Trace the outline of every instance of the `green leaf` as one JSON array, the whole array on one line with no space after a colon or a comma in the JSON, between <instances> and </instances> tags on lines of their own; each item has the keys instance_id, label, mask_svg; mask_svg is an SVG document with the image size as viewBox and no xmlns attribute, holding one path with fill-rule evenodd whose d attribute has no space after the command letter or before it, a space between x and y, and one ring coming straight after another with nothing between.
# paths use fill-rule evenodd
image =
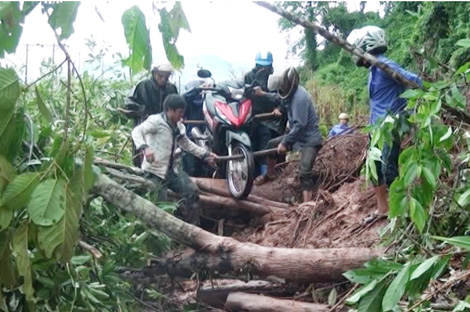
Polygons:
<instances>
[{"instance_id":1,"label":"green leaf","mask_svg":"<svg viewBox=\"0 0 470 312\"><path fill-rule=\"evenodd\" d=\"M422 262L413 272L411 276L410 280L413 280L418 278L424 274L427 271L432 268L432 267L440 258L439 256L435 256L433 257L428 259Z\"/></svg>"},{"instance_id":2,"label":"green leaf","mask_svg":"<svg viewBox=\"0 0 470 312\"><path fill-rule=\"evenodd\" d=\"M66 203L64 215L58 224L45 227L38 227L38 239L41 249L45 251L46 257L50 258L59 245L58 252L63 262L68 262L72 256L78 239L79 229L79 220L83 204L83 175L82 171L78 170L67 184L66 189Z\"/></svg>"},{"instance_id":3,"label":"green leaf","mask_svg":"<svg viewBox=\"0 0 470 312\"><path fill-rule=\"evenodd\" d=\"M15 71L16 70L1 68L0 66L0 115L7 114L13 110L14 106L20 95L20 88L19 79ZM0 122L1 120L4 118L0 118ZM0 138L1 136L1 130L0 132Z\"/></svg>"},{"instance_id":4,"label":"green leaf","mask_svg":"<svg viewBox=\"0 0 470 312\"><path fill-rule=\"evenodd\" d=\"M4 189L6 185L12 181L15 175L15 171L12 165L11 164L4 156L0 155L0 195Z\"/></svg>"},{"instance_id":5,"label":"green leaf","mask_svg":"<svg viewBox=\"0 0 470 312\"><path fill-rule=\"evenodd\" d=\"M94 150L91 144L87 144L86 147L85 151L84 168L83 173L84 171L84 183L85 191L87 191L90 189L94 182L93 165L94 154Z\"/></svg>"},{"instance_id":6,"label":"green leaf","mask_svg":"<svg viewBox=\"0 0 470 312\"><path fill-rule=\"evenodd\" d=\"M470 62L468 62L459 67L455 73L454 74L454 75L458 75L464 73L468 70L470 66Z\"/></svg>"},{"instance_id":7,"label":"green leaf","mask_svg":"<svg viewBox=\"0 0 470 312\"><path fill-rule=\"evenodd\" d=\"M185 29L190 31L189 26L183 11L180 3L176 2L173 8L169 13L164 9L160 10L160 20L159 29L162 34L163 44L166 54L167 58L176 69L181 69L184 65L184 57L180 55L177 49L175 44L178 38L180 29Z\"/></svg>"},{"instance_id":8,"label":"green leaf","mask_svg":"<svg viewBox=\"0 0 470 312\"><path fill-rule=\"evenodd\" d=\"M410 267L404 267L397 275L391 283L387 289L383 298L382 305L384 311L388 311L393 309L397 304L400 299L403 295L405 291L406 285L410 277Z\"/></svg>"},{"instance_id":9,"label":"green leaf","mask_svg":"<svg viewBox=\"0 0 470 312\"><path fill-rule=\"evenodd\" d=\"M410 203L410 215L411 219L415 224L421 234L424 229L424 227L427 220L427 213L423 208L420 202L415 199L416 198L411 198Z\"/></svg>"},{"instance_id":10,"label":"green leaf","mask_svg":"<svg viewBox=\"0 0 470 312\"><path fill-rule=\"evenodd\" d=\"M360 301L358 305L358 311L365 312L377 312L381 310L381 305L386 288L385 287L386 283L387 282L383 281L376 285L374 289L365 295Z\"/></svg>"},{"instance_id":11,"label":"green leaf","mask_svg":"<svg viewBox=\"0 0 470 312\"><path fill-rule=\"evenodd\" d=\"M73 28L73 24L76 18L77 13L80 2L76 1L65 1L63 2L53 3L52 5L53 11L48 21L51 27L57 31L60 27L61 31L59 36L62 40L70 37L74 30Z\"/></svg>"},{"instance_id":12,"label":"green leaf","mask_svg":"<svg viewBox=\"0 0 470 312\"><path fill-rule=\"evenodd\" d=\"M66 192L67 200L66 211L61 226L63 227L64 237L64 241L60 248L61 259L64 263L70 261L74 253L74 249L77 243L79 234L79 222L84 202L84 196L85 192L84 187L84 173L78 169L67 185L67 194Z\"/></svg>"},{"instance_id":13,"label":"green leaf","mask_svg":"<svg viewBox=\"0 0 470 312\"><path fill-rule=\"evenodd\" d=\"M418 172L418 165L415 163L410 163L410 165L405 169L404 184L403 184L405 188L411 185L415 180L417 176Z\"/></svg>"},{"instance_id":14,"label":"green leaf","mask_svg":"<svg viewBox=\"0 0 470 312\"><path fill-rule=\"evenodd\" d=\"M41 96L37 87L35 88L36 98L39 110L44 118L49 122L51 122L53 121L53 117L43 101L42 97Z\"/></svg>"},{"instance_id":15,"label":"green leaf","mask_svg":"<svg viewBox=\"0 0 470 312\"><path fill-rule=\"evenodd\" d=\"M21 37L22 31L23 29L21 25L24 21L25 16L30 13L32 9L36 6L38 2L24 2L23 9L20 9L20 1L12 1L6 2L6 1L1 3L0 8L0 20L2 21L0 29L0 57L3 58L5 54L5 52L9 53L13 53L15 52Z\"/></svg>"},{"instance_id":16,"label":"green leaf","mask_svg":"<svg viewBox=\"0 0 470 312\"><path fill-rule=\"evenodd\" d=\"M450 238L443 237L437 236L433 236L433 238L437 240L444 241L453 245L466 249L470 249L470 236L458 236Z\"/></svg>"},{"instance_id":17,"label":"green leaf","mask_svg":"<svg viewBox=\"0 0 470 312\"><path fill-rule=\"evenodd\" d=\"M146 25L145 16L138 6L133 6L133 7L125 11L122 16L121 20L124 30L126 41L130 50L130 54L127 59L123 60L123 64L130 67L134 75L144 69L150 69L152 57L152 52L151 48L149 32Z\"/></svg>"},{"instance_id":18,"label":"green leaf","mask_svg":"<svg viewBox=\"0 0 470 312\"><path fill-rule=\"evenodd\" d=\"M49 226L58 223L64 214L66 197L66 182L60 178L58 179L48 179L42 182L37 186L32 195L32 198L28 206L28 212L33 222L38 225L45 226Z\"/></svg>"},{"instance_id":19,"label":"green leaf","mask_svg":"<svg viewBox=\"0 0 470 312\"><path fill-rule=\"evenodd\" d=\"M429 168L423 166L422 168L421 166L422 172L422 176L424 176L425 180L430 184L433 189L434 189L437 187L437 183L438 183L437 179Z\"/></svg>"},{"instance_id":20,"label":"green leaf","mask_svg":"<svg viewBox=\"0 0 470 312\"><path fill-rule=\"evenodd\" d=\"M93 258L89 255L82 255L80 256L76 256L72 257L71 262L72 264L76 266L80 265L84 265L86 263L91 261L92 259Z\"/></svg>"},{"instance_id":21,"label":"green leaf","mask_svg":"<svg viewBox=\"0 0 470 312\"><path fill-rule=\"evenodd\" d=\"M465 207L470 204L470 189L468 189L462 194L460 196L457 202L461 207Z\"/></svg>"},{"instance_id":22,"label":"green leaf","mask_svg":"<svg viewBox=\"0 0 470 312\"><path fill-rule=\"evenodd\" d=\"M39 182L39 174L35 173L25 173L20 175L16 176L12 182L8 184L3 194L2 201L4 205L11 209L18 209L23 207L29 202L31 195Z\"/></svg>"},{"instance_id":23,"label":"green leaf","mask_svg":"<svg viewBox=\"0 0 470 312\"><path fill-rule=\"evenodd\" d=\"M4 229L8 228L13 216L13 211L10 209L4 206L0 205L0 231L4 230Z\"/></svg>"},{"instance_id":24,"label":"green leaf","mask_svg":"<svg viewBox=\"0 0 470 312\"><path fill-rule=\"evenodd\" d=\"M465 105L466 101L465 98L461 93L455 84L451 88L452 99L456 102L457 106L463 109L467 108L466 107Z\"/></svg>"},{"instance_id":25,"label":"green leaf","mask_svg":"<svg viewBox=\"0 0 470 312\"><path fill-rule=\"evenodd\" d=\"M349 304L353 304L357 303L360 299L370 292L375 289L377 284L377 280L373 280L368 284L362 287L350 297L346 299L346 303Z\"/></svg>"},{"instance_id":26,"label":"green leaf","mask_svg":"<svg viewBox=\"0 0 470 312\"><path fill-rule=\"evenodd\" d=\"M443 272L444 272L448 265L448 263L451 257L451 255L447 255L437 262L438 263L434 266L433 271L431 277L434 279L436 279L440 277Z\"/></svg>"},{"instance_id":27,"label":"green leaf","mask_svg":"<svg viewBox=\"0 0 470 312\"><path fill-rule=\"evenodd\" d=\"M20 275L23 276L23 291L25 294L28 301L32 301L34 298L33 294L34 290L32 286L31 263L30 263L28 247L28 224L25 222L17 228L13 237L13 254L15 258L17 270Z\"/></svg>"},{"instance_id":28,"label":"green leaf","mask_svg":"<svg viewBox=\"0 0 470 312\"><path fill-rule=\"evenodd\" d=\"M460 39L462 40L457 41L456 45L461 46L466 48L470 48L470 39Z\"/></svg>"}]
</instances>

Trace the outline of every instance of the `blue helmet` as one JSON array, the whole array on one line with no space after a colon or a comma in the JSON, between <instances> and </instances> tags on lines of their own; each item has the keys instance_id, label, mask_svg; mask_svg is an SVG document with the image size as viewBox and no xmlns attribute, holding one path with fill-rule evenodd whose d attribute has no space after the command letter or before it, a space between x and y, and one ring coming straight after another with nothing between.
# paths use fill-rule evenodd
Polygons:
<instances>
[{"instance_id":1,"label":"blue helmet","mask_svg":"<svg viewBox=\"0 0 470 312\"><path fill-rule=\"evenodd\" d=\"M272 65L273 61L273 57L271 52L267 51L263 51L265 52L258 52L256 55L255 60L256 64L263 66L267 66Z\"/></svg>"}]
</instances>

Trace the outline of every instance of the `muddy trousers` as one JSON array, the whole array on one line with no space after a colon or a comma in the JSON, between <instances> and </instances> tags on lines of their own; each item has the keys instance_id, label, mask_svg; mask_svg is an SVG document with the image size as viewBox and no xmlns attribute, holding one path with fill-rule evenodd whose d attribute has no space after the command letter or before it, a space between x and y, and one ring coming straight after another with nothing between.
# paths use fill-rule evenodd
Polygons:
<instances>
[{"instance_id":1,"label":"muddy trousers","mask_svg":"<svg viewBox=\"0 0 470 312\"><path fill-rule=\"evenodd\" d=\"M311 191L314 185L312 169L317 156L320 149L321 149L321 145L313 147L309 146L305 146L301 148L300 169L300 185L302 191ZM267 145L267 149L275 148L281 143L285 136L280 136L269 141ZM269 156L272 157L277 157L275 156Z\"/></svg>"},{"instance_id":2,"label":"muddy trousers","mask_svg":"<svg viewBox=\"0 0 470 312\"><path fill-rule=\"evenodd\" d=\"M155 189L158 193L158 200L164 202L168 201L168 188L182 197L183 198L178 202L177 209L174 215L193 224L198 224L200 211L198 203L199 197L199 191L197 186L184 171L180 170L179 174L171 170L164 179L150 173L145 174L146 178L153 182Z\"/></svg>"}]
</instances>

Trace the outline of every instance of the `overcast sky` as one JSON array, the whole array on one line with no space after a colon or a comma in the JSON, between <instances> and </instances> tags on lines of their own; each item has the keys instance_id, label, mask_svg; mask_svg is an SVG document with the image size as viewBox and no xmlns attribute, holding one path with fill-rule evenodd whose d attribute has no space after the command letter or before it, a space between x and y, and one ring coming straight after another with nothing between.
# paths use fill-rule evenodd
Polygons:
<instances>
[{"instance_id":1,"label":"overcast sky","mask_svg":"<svg viewBox=\"0 0 470 312\"><path fill-rule=\"evenodd\" d=\"M300 38L301 26L288 33L279 31L277 24L279 16L248 1L183 1L182 6L191 28L191 32L182 31L177 42L177 47L188 63L203 55L215 55L235 66L234 72L247 71L254 65L254 57L257 51L265 49L273 52L275 69L279 71L290 65L298 65L300 60L287 54L289 47ZM159 15L153 13L151 1L83 1L80 6L74 27L75 31L66 42L72 57L82 70L89 51L85 44L85 39L93 37L100 46L108 46L107 62L111 63L111 52L119 52L126 56L128 51L121 22L122 13L127 9L137 4L147 17L147 25L150 29L154 63L166 62L166 58L158 29ZM16 55L6 57L10 62L20 66L26 63L26 44L30 45L28 60L28 76L34 77L39 74L38 68L42 59L52 57L52 45L56 42L52 31L47 22L47 16L42 14L39 6L26 18L22 37ZM56 63L62 62L64 54L56 48L54 58ZM358 6L359 0L348 5L353 9ZM97 15L96 10L100 13L104 21ZM44 46L35 46L37 43Z\"/></svg>"}]
</instances>

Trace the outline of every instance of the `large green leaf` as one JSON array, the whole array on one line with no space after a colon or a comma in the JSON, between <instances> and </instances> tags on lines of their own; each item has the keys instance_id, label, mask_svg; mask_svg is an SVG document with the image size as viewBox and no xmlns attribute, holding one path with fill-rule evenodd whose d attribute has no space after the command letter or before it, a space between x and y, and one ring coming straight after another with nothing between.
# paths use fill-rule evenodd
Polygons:
<instances>
[{"instance_id":1,"label":"large green leaf","mask_svg":"<svg viewBox=\"0 0 470 312\"><path fill-rule=\"evenodd\" d=\"M69 37L74 31L73 26L77 13L80 2L72 1L66 1L58 3L53 3L52 5L53 11L48 21L51 27L55 30L61 29L60 38L65 39Z\"/></svg>"},{"instance_id":2,"label":"large green leaf","mask_svg":"<svg viewBox=\"0 0 470 312\"><path fill-rule=\"evenodd\" d=\"M35 88L36 98L39 110L43 116L48 122L52 122L53 121L53 117L52 115L46 106L41 96L37 87Z\"/></svg>"},{"instance_id":3,"label":"large green leaf","mask_svg":"<svg viewBox=\"0 0 470 312\"><path fill-rule=\"evenodd\" d=\"M67 186L67 199L66 213L62 221L62 223L64 234L64 241L60 248L61 261L67 262L72 258L79 234L79 222L84 202L85 191L84 188L84 176L82 171L78 170L71 179Z\"/></svg>"},{"instance_id":4,"label":"large green leaf","mask_svg":"<svg viewBox=\"0 0 470 312\"><path fill-rule=\"evenodd\" d=\"M470 39L462 39L458 41L457 41L456 45L468 48L470 48Z\"/></svg>"},{"instance_id":5,"label":"large green leaf","mask_svg":"<svg viewBox=\"0 0 470 312\"><path fill-rule=\"evenodd\" d=\"M159 29L162 35L163 45L168 59L175 68L178 69L182 68L184 65L184 57L180 55L176 47L175 43L179 35L180 28L186 29L190 31L188 23L180 5L176 3L174 7L169 13L164 9L160 10L160 20Z\"/></svg>"},{"instance_id":6,"label":"large green leaf","mask_svg":"<svg viewBox=\"0 0 470 312\"><path fill-rule=\"evenodd\" d=\"M6 69L0 67L0 116L9 113L13 108L16 102L20 95L20 86L18 77L16 73L13 69ZM1 136L1 130L0 133Z\"/></svg>"},{"instance_id":7,"label":"large green leaf","mask_svg":"<svg viewBox=\"0 0 470 312\"><path fill-rule=\"evenodd\" d=\"M358 305L358 311L363 312L376 312L381 311L381 305L386 288L385 287L386 283L385 280L383 280L375 286L375 288L364 296L360 301Z\"/></svg>"},{"instance_id":8,"label":"large green leaf","mask_svg":"<svg viewBox=\"0 0 470 312\"><path fill-rule=\"evenodd\" d=\"M38 225L45 226L49 226L58 223L64 214L66 198L66 182L60 178L58 179L48 179L40 183L33 192L31 201L29 202L28 209L29 214L33 222Z\"/></svg>"},{"instance_id":9,"label":"large green leaf","mask_svg":"<svg viewBox=\"0 0 470 312\"><path fill-rule=\"evenodd\" d=\"M51 257L54 251L59 246L58 252L63 262L68 262L73 254L74 248L77 242L79 231L79 220L83 204L83 171L77 171L66 186L66 206L64 215L58 224L46 227L38 227L38 240L41 249L45 251L46 257Z\"/></svg>"},{"instance_id":10,"label":"large green leaf","mask_svg":"<svg viewBox=\"0 0 470 312\"><path fill-rule=\"evenodd\" d=\"M123 60L123 64L129 66L131 69L133 74L137 73L144 69L150 69L152 57L152 52L151 48L149 32L146 26L145 16L138 6L133 6L133 7L125 11L122 16L121 20L124 30L126 41L130 50L130 54L127 59Z\"/></svg>"},{"instance_id":11,"label":"large green leaf","mask_svg":"<svg viewBox=\"0 0 470 312\"><path fill-rule=\"evenodd\" d=\"M39 174L35 173L25 173L15 177L13 181L7 185L2 197L2 203L6 206L11 209L18 209L23 207L29 202L31 194L32 194L39 181Z\"/></svg>"},{"instance_id":12,"label":"large green leaf","mask_svg":"<svg viewBox=\"0 0 470 312\"><path fill-rule=\"evenodd\" d=\"M399 272L395 278L391 283L387 289L383 298L382 305L384 311L388 311L393 309L397 304L400 299L403 295L405 291L406 285L410 277L410 267L405 267Z\"/></svg>"},{"instance_id":13,"label":"large green leaf","mask_svg":"<svg viewBox=\"0 0 470 312\"><path fill-rule=\"evenodd\" d=\"M0 194L1 194L3 190L8 183L12 181L15 175L15 171L12 165L11 164L4 156L0 155Z\"/></svg>"},{"instance_id":14,"label":"large green leaf","mask_svg":"<svg viewBox=\"0 0 470 312\"><path fill-rule=\"evenodd\" d=\"M28 224L25 222L17 228L13 237L13 242L12 246L18 272L23 278L23 285L22 289L25 294L28 301L34 300L33 299L34 290L32 284L31 263L30 263L28 247Z\"/></svg>"},{"instance_id":15,"label":"large green leaf","mask_svg":"<svg viewBox=\"0 0 470 312\"><path fill-rule=\"evenodd\" d=\"M21 25L24 21L24 17L31 12L32 9L36 6L38 2L24 2L22 10L20 7L20 1L6 1L0 3L0 20L2 21L0 24L0 57L4 58L5 52L14 54L20 40L23 29Z\"/></svg>"},{"instance_id":16,"label":"large green leaf","mask_svg":"<svg viewBox=\"0 0 470 312\"><path fill-rule=\"evenodd\" d=\"M434 256L422 262L413 272L410 278L410 280L413 280L418 278L433 267L435 263L439 260L440 257L438 256Z\"/></svg>"},{"instance_id":17,"label":"large green leaf","mask_svg":"<svg viewBox=\"0 0 470 312\"><path fill-rule=\"evenodd\" d=\"M433 236L433 238L437 240L444 241L453 245L466 249L470 249L470 236L458 236L450 238L443 237L437 236Z\"/></svg>"},{"instance_id":18,"label":"large green leaf","mask_svg":"<svg viewBox=\"0 0 470 312\"><path fill-rule=\"evenodd\" d=\"M411 219L415 224L420 233L421 232L425 229L424 228L425 224L428 218L426 210L423 208L419 201L414 198L410 198L410 215Z\"/></svg>"},{"instance_id":19,"label":"large green leaf","mask_svg":"<svg viewBox=\"0 0 470 312\"><path fill-rule=\"evenodd\" d=\"M13 216L13 211L7 207L0 205L0 231L4 230L4 229L8 228Z\"/></svg>"}]
</instances>

